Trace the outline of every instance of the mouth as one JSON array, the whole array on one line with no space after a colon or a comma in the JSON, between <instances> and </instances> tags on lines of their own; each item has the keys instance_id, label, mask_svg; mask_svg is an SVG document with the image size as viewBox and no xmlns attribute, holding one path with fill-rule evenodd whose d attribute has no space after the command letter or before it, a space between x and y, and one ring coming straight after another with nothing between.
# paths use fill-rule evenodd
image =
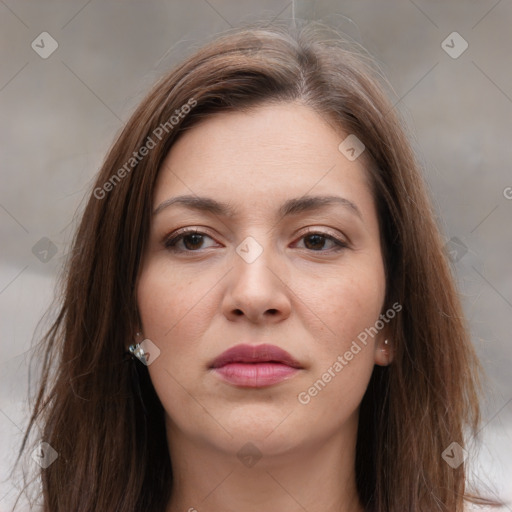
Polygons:
<instances>
[{"instance_id":1,"label":"mouth","mask_svg":"<svg viewBox=\"0 0 512 512\"><path fill-rule=\"evenodd\" d=\"M304 367L287 352L275 345L237 345L224 352L214 360L210 367L222 380L236 386L255 388L264 387L279 383L294 376Z\"/></svg>"}]
</instances>

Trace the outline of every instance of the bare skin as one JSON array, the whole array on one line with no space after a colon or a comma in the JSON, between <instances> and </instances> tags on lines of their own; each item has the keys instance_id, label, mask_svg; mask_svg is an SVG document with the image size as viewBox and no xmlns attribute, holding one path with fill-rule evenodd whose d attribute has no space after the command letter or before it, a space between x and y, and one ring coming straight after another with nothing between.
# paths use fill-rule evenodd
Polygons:
<instances>
[{"instance_id":1,"label":"bare skin","mask_svg":"<svg viewBox=\"0 0 512 512\"><path fill-rule=\"evenodd\" d=\"M233 217L199 211L178 204L162 206L152 219L150 239L140 272L137 293L143 335L157 346L161 353L148 367L154 387L165 409L168 442L175 479L167 512L190 511L299 512L363 512L356 490L354 465L359 406L375 365L388 365L393 354L385 343L386 327L377 333L336 373L332 364L346 353L363 330L374 325L383 311L386 286L377 215L362 157L350 162L337 148L347 134L335 129L309 107L291 103L260 106L249 113L225 113L209 118L183 135L172 148L160 172L155 191L154 209L169 199L181 195L207 197L230 204L237 211ZM239 387L223 380L209 365L221 352L240 343L255 345L269 343L284 349L300 362L302 368L287 380L259 388ZM327 195L345 198L353 204L336 204L281 217L277 211L287 199ZM252 237L251 252L261 248L262 253L249 263L236 250L247 237ZM186 237L167 247L165 243L179 228L194 228L204 236ZM306 392L331 367L331 379L315 396ZM333 237L346 246L339 246L328 237ZM310 401L298 401L300 393Z\"/></svg>"}]
</instances>

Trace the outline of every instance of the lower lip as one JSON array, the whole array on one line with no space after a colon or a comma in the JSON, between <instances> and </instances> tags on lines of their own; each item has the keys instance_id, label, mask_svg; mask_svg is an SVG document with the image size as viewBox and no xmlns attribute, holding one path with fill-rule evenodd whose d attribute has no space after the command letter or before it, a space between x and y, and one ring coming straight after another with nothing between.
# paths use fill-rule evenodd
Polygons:
<instances>
[{"instance_id":1,"label":"lower lip","mask_svg":"<svg viewBox=\"0 0 512 512\"><path fill-rule=\"evenodd\" d=\"M231 363L214 369L219 376L226 381L237 386L257 388L272 385L287 379L298 373L299 369L278 363L264 362L266 363Z\"/></svg>"}]
</instances>

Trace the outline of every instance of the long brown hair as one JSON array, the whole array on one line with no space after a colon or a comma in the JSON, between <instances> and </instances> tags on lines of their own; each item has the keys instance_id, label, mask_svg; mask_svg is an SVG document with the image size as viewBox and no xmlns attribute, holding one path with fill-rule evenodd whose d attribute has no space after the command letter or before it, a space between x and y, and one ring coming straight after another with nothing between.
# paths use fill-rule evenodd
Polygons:
<instances>
[{"instance_id":1,"label":"long brown hair","mask_svg":"<svg viewBox=\"0 0 512 512\"><path fill-rule=\"evenodd\" d=\"M126 348L139 324L135 292L139 267L148 236L155 181L163 160L180 134L205 117L227 110L240 110L271 102L296 101L308 106L345 131L356 135L366 146L365 156L379 219L387 281L384 310L397 301L404 308L391 325L395 356L390 367L376 367L361 405L355 469L359 496L366 510L377 512L432 511L461 512L467 491L464 463L454 469L442 459L442 452L453 442L467 447L465 433L476 434L480 419L478 396L480 368L468 335L461 306L425 185L400 120L388 96L387 87L371 60L358 48L331 33L325 38L322 27L311 23L304 26L262 26L237 29L207 44L162 78L135 111L110 150L95 183L73 242L64 282L65 287L57 319L41 342L42 374L40 387L20 453L25 449L32 426L42 423L42 439L57 451L59 457L41 473L45 512L165 511L173 478L167 446L163 408L151 383L146 367L126 358Z\"/></svg>"}]
</instances>

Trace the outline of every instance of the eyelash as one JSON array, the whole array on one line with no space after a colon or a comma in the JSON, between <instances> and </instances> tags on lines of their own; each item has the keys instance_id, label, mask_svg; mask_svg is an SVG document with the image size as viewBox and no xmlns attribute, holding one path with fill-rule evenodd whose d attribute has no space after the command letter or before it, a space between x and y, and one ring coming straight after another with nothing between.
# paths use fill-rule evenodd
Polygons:
<instances>
[{"instance_id":1,"label":"eyelash","mask_svg":"<svg viewBox=\"0 0 512 512\"><path fill-rule=\"evenodd\" d=\"M200 252L201 249L194 250L178 249L174 246L187 236L193 234L204 236L211 238L208 234L192 228L193 229L186 229L170 234L164 241L165 248L172 252L179 253L191 253ZM334 236L327 233L311 230L302 234L300 239L305 238L308 236L317 235L325 239L333 242L336 246L336 247L330 250L308 250L311 252L317 253L334 252L338 252L348 248L348 244Z\"/></svg>"}]
</instances>

